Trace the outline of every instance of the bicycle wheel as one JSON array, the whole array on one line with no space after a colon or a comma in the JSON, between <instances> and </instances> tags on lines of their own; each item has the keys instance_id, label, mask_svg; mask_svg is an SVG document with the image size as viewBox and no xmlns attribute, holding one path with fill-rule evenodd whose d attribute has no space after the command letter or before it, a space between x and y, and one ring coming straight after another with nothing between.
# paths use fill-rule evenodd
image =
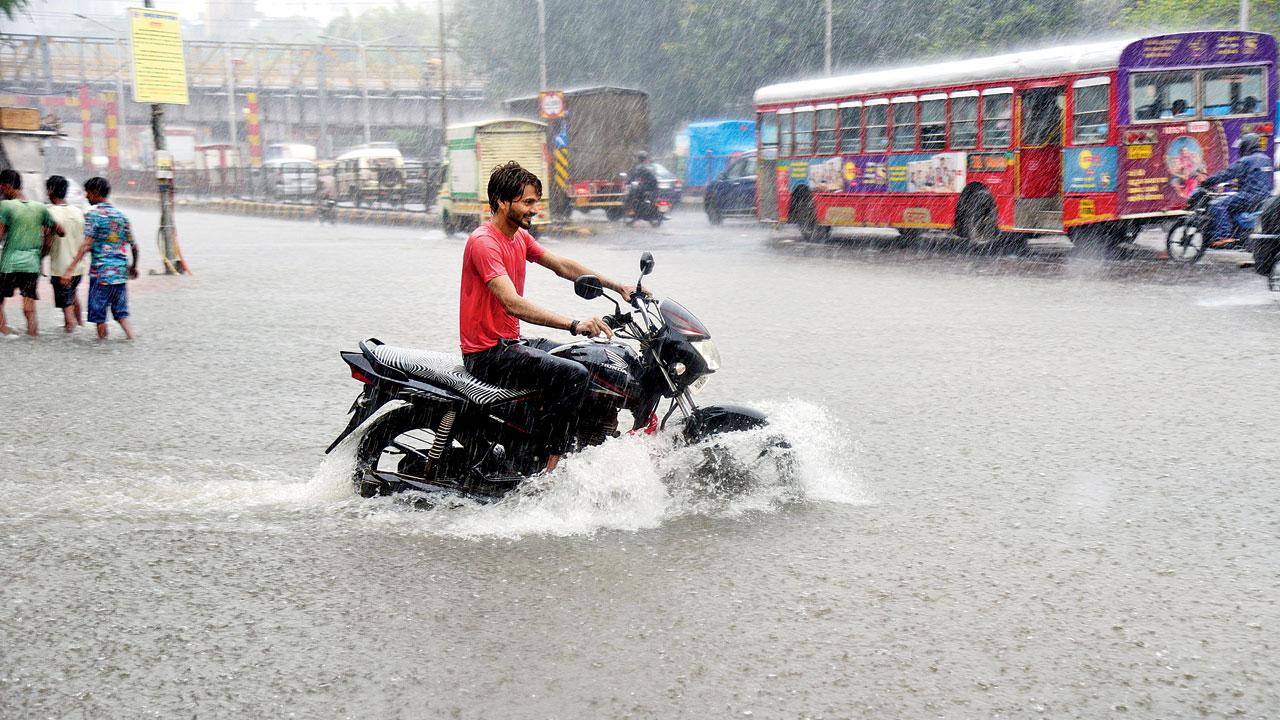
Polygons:
<instances>
[{"instance_id":1,"label":"bicycle wheel","mask_svg":"<svg viewBox=\"0 0 1280 720\"><path fill-rule=\"evenodd\" d=\"M1177 221L1169 231L1166 240L1166 249L1170 260L1187 264L1193 264L1199 261L1204 254L1207 244L1207 238L1203 225L1189 218L1185 218Z\"/></svg>"}]
</instances>

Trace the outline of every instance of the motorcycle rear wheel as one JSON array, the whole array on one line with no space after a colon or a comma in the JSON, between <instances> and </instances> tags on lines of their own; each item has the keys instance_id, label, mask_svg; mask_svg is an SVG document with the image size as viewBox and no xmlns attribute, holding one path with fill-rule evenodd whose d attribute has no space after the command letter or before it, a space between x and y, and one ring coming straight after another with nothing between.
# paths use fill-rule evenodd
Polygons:
<instances>
[{"instance_id":1,"label":"motorcycle rear wheel","mask_svg":"<svg viewBox=\"0 0 1280 720\"><path fill-rule=\"evenodd\" d=\"M438 414L425 413L418 407L404 406L392 410L376 419L361 437L357 445L355 466L352 477L354 488L360 496L366 498L389 494L405 489L388 482L388 478L401 475L423 483L432 483L433 472L428 472L425 455L435 438L433 429Z\"/></svg>"}]
</instances>

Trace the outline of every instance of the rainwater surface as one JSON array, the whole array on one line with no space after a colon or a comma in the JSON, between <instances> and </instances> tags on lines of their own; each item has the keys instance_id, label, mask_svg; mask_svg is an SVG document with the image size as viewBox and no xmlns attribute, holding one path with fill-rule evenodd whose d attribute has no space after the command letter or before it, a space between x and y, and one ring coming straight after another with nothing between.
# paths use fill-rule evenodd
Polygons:
<instances>
[{"instance_id":1,"label":"rainwater surface","mask_svg":"<svg viewBox=\"0 0 1280 720\"><path fill-rule=\"evenodd\" d=\"M796 476L724 494L667 481L688 458L661 439L624 437L567 459L547 492L496 504L421 511L391 499L359 500L349 489L350 448L324 456L359 388L337 355L366 337L427 349L456 349L461 238L426 229L332 225L179 212L179 234L193 277L146 276L129 286L139 340L96 342L88 330L64 337L47 298L41 301L42 338L0 340L0 716L68 718L210 717L674 718L1273 717L1280 713L1280 475L1277 454L1280 307L1256 276L1217 264L1186 273L1145 257L1080 258L1051 243L1026 257L986 257L939 247L899 250L860 236L812 247L744 221L713 228L687 210L660 229L598 225L595 237L546 238L547 246L619 279L637 276L641 251L656 255L648 286L683 303L710 327L724 360L699 402L732 401L764 408L796 448ZM534 266L526 294L578 318L610 307L577 299L569 284ZM132 209L147 266L155 267L155 212Z\"/></svg>"}]
</instances>

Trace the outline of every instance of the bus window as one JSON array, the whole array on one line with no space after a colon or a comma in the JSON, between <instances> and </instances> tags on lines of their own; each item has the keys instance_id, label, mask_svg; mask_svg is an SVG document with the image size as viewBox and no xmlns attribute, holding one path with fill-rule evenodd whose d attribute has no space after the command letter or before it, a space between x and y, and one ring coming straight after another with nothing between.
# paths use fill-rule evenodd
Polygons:
<instances>
[{"instance_id":1,"label":"bus window","mask_svg":"<svg viewBox=\"0 0 1280 720\"><path fill-rule=\"evenodd\" d=\"M758 114L758 126L760 129L760 144L762 150L776 150L778 143L778 128L777 115L771 112Z\"/></svg>"},{"instance_id":2,"label":"bus window","mask_svg":"<svg viewBox=\"0 0 1280 720\"><path fill-rule=\"evenodd\" d=\"M914 150L916 146L917 126L917 104L914 98L904 99L895 99L893 106L893 128L892 133L893 141L892 150Z\"/></svg>"},{"instance_id":3,"label":"bus window","mask_svg":"<svg viewBox=\"0 0 1280 720\"><path fill-rule=\"evenodd\" d=\"M1195 117L1196 113L1195 80L1194 73L1187 71L1138 72L1132 75L1131 103L1134 121Z\"/></svg>"},{"instance_id":4,"label":"bus window","mask_svg":"<svg viewBox=\"0 0 1280 720\"><path fill-rule=\"evenodd\" d=\"M933 95L922 98L920 109L920 142L921 150L928 151L942 150L945 146L946 126L946 100L945 95Z\"/></svg>"},{"instance_id":5,"label":"bus window","mask_svg":"<svg viewBox=\"0 0 1280 720\"><path fill-rule=\"evenodd\" d=\"M1263 113L1267 105L1263 69L1258 67L1230 68L1203 71L1202 82L1204 103L1203 110L1205 116L1240 115L1257 115Z\"/></svg>"},{"instance_id":6,"label":"bus window","mask_svg":"<svg viewBox=\"0 0 1280 720\"><path fill-rule=\"evenodd\" d=\"M836 150L836 107L832 105L819 108L816 112L817 129L816 134L816 154L822 156L833 155Z\"/></svg>"},{"instance_id":7,"label":"bus window","mask_svg":"<svg viewBox=\"0 0 1280 720\"><path fill-rule=\"evenodd\" d=\"M845 153L858 153L861 149L861 129L862 109L860 104L841 106L840 111L840 152Z\"/></svg>"},{"instance_id":8,"label":"bus window","mask_svg":"<svg viewBox=\"0 0 1280 720\"><path fill-rule=\"evenodd\" d=\"M1074 88L1072 127L1072 141L1076 144L1094 144L1106 142L1108 133L1108 122L1110 91L1110 79L1103 77L1078 81Z\"/></svg>"},{"instance_id":9,"label":"bus window","mask_svg":"<svg viewBox=\"0 0 1280 720\"><path fill-rule=\"evenodd\" d=\"M796 111L793 115L794 121L793 155L798 156L813 155L814 115L814 109L810 106Z\"/></svg>"},{"instance_id":10,"label":"bus window","mask_svg":"<svg viewBox=\"0 0 1280 720\"><path fill-rule=\"evenodd\" d=\"M792 113L788 110L784 110L778 112L779 132L779 138L778 157L790 157L792 154Z\"/></svg>"},{"instance_id":11,"label":"bus window","mask_svg":"<svg viewBox=\"0 0 1280 720\"><path fill-rule=\"evenodd\" d=\"M951 148L960 150L977 148L977 134L978 98L975 91L972 95L959 96L954 94L951 101Z\"/></svg>"},{"instance_id":12,"label":"bus window","mask_svg":"<svg viewBox=\"0 0 1280 720\"><path fill-rule=\"evenodd\" d=\"M983 147L989 149L1006 148L1010 145L1012 137L1012 92L1008 89L1002 89L995 92L989 92L983 96L982 141Z\"/></svg>"},{"instance_id":13,"label":"bus window","mask_svg":"<svg viewBox=\"0 0 1280 720\"><path fill-rule=\"evenodd\" d=\"M880 101L875 104L868 104L865 108L865 114L866 126L864 143L866 152L882 152L888 148L888 106L887 101Z\"/></svg>"}]
</instances>

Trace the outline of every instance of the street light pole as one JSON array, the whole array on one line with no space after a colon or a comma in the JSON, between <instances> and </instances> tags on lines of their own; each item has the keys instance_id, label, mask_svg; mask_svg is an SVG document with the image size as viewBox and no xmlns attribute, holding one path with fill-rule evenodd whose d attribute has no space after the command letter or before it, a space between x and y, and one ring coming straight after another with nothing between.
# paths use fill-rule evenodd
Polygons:
<instances>
[{"instance_id":1,"label":"street light pole","mask_svg":"<svg viewBox=\"0 0 1280 720\"><path fill-rule=\"evenodd\" d=\"M235 64L231 44L226 42L224 49L226 80L228 92L227 113L229 137L228 142L230 146L238 151L237 104L235 99L236 91Z\"/></svg>"},{"instance_id":2,"label":"street light pole","mask_svg":"<svg viewBox=\"0 0 1280 720\"><path fill-rule=\"evenodd\" d=\"M366 145L371 143L371 129L367 66L367 60L366 56L367 46L362 40L358 42L359 62L359 68L362 90L362 110L364 130L364 140ZM362 37L362 31L358 27L358 34Z\"/></svg>"},{"instance_id":3,"label":"street light pole","mask_svg":"<svg viewBox=\"0 0 1280 720\"><path fill-rule=\"evenodd\" d=\"M177 257L174 235L173 210L173 184L174 180L170 180L168 186L161 182L157 182L160 205L160 222L159 233L163 256L165 274L186 273L185 265L180 263ZM163 105L154 102L151 106L153 144L157 153L166 150L163 119L164 115ZM154 7L153 0L145 0L144 7L150 9Z\"/></svg>"},{"instance_id":4,"label":"street light pole","mask_svg":"<svg viewBox=\"0 0 1280 720\"><path fill-rule=\"evenodd\" d=\"M538 26L539 31L540 89L544 91L548 89L546 48L545 0L537 0Z\"/></svg>"},{"instance_id":5,"label":"street light pole","mask_svg":"<svg viewBox=\"0 0 1280 720\"><path fill-rule=\"evenodd\" d=\"M831 76L832 72L832 40L833 30L832 17L833 11L832 4L832 0L825 0L825 34L824 57L824 66L826 76Z\"/></svg>"},{"instance_id":6,"label":"street light pole","mask_svg":"<svg viewBox=\"0 0 1280 720\"><path fill-rule=\"evenodd\" d=\"M438 0L438 25L440 58L440 83L441 87L440 114L441 163L447 158L447 149L446 128L448 124L447 101L448 88L447 84L446 63L447 50L445 42L446 34L445 21L444 0Z\"/></svg>"},{"instance_id":7,"label":"street light pole","mask_svg":"<svg viewBox=\"0 0 1280 720\"><path fill-rule=\"evenodd\" d=\"M1240 30L1244 31L1248 29L1248 19L1250 7L1249 4L1249 0L1240 0L1239 13L1239 20Z\"/></svg>"}]
</instances>

